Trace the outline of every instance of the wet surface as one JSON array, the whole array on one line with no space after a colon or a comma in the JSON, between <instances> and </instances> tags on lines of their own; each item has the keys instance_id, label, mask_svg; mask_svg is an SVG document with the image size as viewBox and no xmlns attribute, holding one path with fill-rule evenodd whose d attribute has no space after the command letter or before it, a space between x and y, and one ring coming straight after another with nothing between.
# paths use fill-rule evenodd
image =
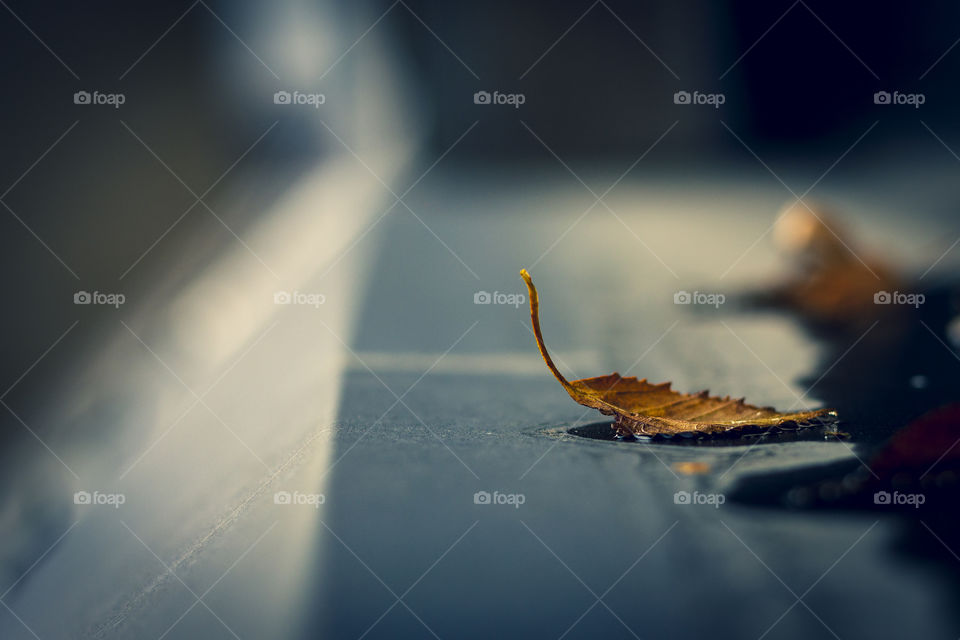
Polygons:
<instances>
[{"instance_id":1,"label":"wet surface","mask_svg":"<svg viewBox=\"0 0 960 640\"><path fill-rule=\"evenodd\" d=\"M347 593L327 590L329 608L313 628L336 635L424 632L417 615L440 635L867 638L901 633L949 638L960 629L946 601L956 592L951 572L894 551L895 541L911 526L890 510L802 510L779 499L798 485L813 484L862 470L863 460L892 433L931 404L952 397L951 354L928 335L826 333L778 309L679 310L668 302L676 285L649 254L607 247L618 228L599 217L531 270L540 288L544 334L563 370L585 377L616 371L785 408L794 404L839 407L842 420L835 427L852 437L839 439L821 427L717 439L616 440L609 422L573 403L544 367L542 378L499 375L425 378L411 393L413 411L433 428L427 432L413 416L378 432L378 439L351 440L350 454L373 460L374 478L355 468L342 469L336 481L351 499L375 507L360 517L348 505L333 508L328 523L388 585L410 586L414 614L396 606L382 620L368 614L355 597L367 592L355 576L359 560L342 547L330 553L331 584L357 583ZM471 246L496 246L498 256L535 254L526 245L535 232L516 222L485 219L476 229L440 215L428 220L481 275L473 282L442 249L420 240L417 224L398 221L390 232L392 247L421 243L425 253L402 279L388 267L402 258L387 246L358 339L361 349L389 349L389 342L419 344L439 355L476 319L481 321L459 347L480 351L493 340L505 347L534 351L525 309L473 308L456 300L474 289L521 291L515 272L528 261L498 265L471 252ZM346 383L345 406L360 410L378 391L378 382L360 374ZM390 314L377 313L411 275L418 283L415 303ZM381 549L375 531L420 540L414 558L399 559L392 543ZM475 491L525 494L520 508L472 503ZM566 350L597 348L601 362L589 371L561 363ZM418 576L466 530L463 540L420 582ZM709 276L684 274L680 287L705 289ZM914 532L925 553L940 542ZM932 383L920 391L909 381L918 372ZM688 475L675 470L693 462L707 472ZM679 615L675 593L698 615ZM764 487L772 491L760 500L745 487ZM650 215L643 228L655 236L660 228ZM709 270L713 256L700 256L698 264ZM599 314L613 295L618 307ZM430 201L419 203L427 211L444 206ZM415 371L395 388L416 382Z\"/></svg>"},{"instance_id":2,"label":"wet surface","mask_svg":"<svg viewBox=\"0 0 960 640\"><path fill-rule=\"evenodd\" d=\"M249 451L199 406L121 483L115 479L194 400L130 334L84 378L82 411L53 406L47 420L79 425L88 447L67 460L84 481L74 481L44 449L22 458L26 474L17 491L31 541L6 565L13 581L47 549L53 549L2 600L42 638L211 637L400 637L731 637L802 638L957 637L958 536L947 514L918 518L897 510L803 508L782 499L794 489L854 474L892 432L929 407L954 397L959 362L915 319L862 334L827 333L782 311L732 307L697 311L671 304L675 290L715 287L732 294L752 284L744 274L775 270L777 258L758 244L726 282L714 277L764 231L784 194L756 187L692 193L684 185L624 184L608 199L653 247L669 246L678 234L702 234L710 250L676 259L676 279L614 219L595 211L532 267L592 201L578 202L564 180L544 182L534 195L529 184L443 179L438 171L408 202L475 273L475 277L411 215L386 218L368 251L368 278L347 274L313 285L358 310L350 323L331 305L320 311L291 308L206 402L250 447ZM545 336L561 367L577 378L617 371L778 407L835 407L849 440L826 435L818 428L717 440L615 441L607 421L573 402L539 362L525 307L473 304L477 291L522 292L518 269L527 266L538 280ZM165 342L163 329L144 320L129 324L200 391L222 374L188 368L191 354ZM129 496L123 509L85 510L71 502L74 490L115 487ZM947 289L919 318L937 332L951 305ZM19 640L32 634L0 609L0 636ZM277 503L277 491L325 497L321 505ZM717 228L708 212L740 221L736 229ZM691 462L707 471L688 475L675 469Z\"/></svg>"},{"instance_id":3,"label":"wet surface","mask_svg":"<svg viewBox=\"0 0 960 640\"><path fill-rule=\"evenodd\" d=\"M748 446L753 444L805 441L821 441L837 438L835 428L826 426L799 426L792 428L788 426L782 426L771 429L742 429L741 433L711 436L700 436L693 433L687 433L674 436L618 436L614 430L612 421L571 427L565 431L571 435L583 438L627 444L634 443L645 443L676 446L715 447Z\"/></svg>"}]
</instances>

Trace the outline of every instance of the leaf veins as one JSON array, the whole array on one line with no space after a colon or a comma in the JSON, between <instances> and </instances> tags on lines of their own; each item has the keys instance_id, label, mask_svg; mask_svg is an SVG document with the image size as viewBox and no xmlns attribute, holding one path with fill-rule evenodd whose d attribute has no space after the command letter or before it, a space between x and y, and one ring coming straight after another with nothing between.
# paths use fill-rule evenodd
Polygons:
<instances>
[{"instance_id":1,"label":"leaf veins","mask_svg":"<svg viewBox=\"0 0 960 640\"><path fill-rule=\"evenodd\" d=\"M672 435L687 433L715 435L752 427L760 429L789 426L808 426L821 418L837 416L835 412L828 409L782 414L771 407L760 407L748 404L741 398L710 396L706 390L691 394L682 393L672 390L670 382L654 384L632 377L621 377L618 373L602 376L569 381L560 373L546 349L540 327L538 294L529 273L524 269L520 273L528 288L532 326L538 346L547 366L571 397L578 403L614 417L614 429L621 435Z\"/></svg>"}]
</instances>

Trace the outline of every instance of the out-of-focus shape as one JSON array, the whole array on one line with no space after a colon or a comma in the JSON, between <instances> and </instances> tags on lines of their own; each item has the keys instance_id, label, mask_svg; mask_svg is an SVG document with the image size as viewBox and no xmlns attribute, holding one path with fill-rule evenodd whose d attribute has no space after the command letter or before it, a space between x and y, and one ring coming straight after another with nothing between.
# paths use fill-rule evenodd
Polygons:
<instances>
[{"instance_id":1,"label":"out-of-focus shape","mask_svg":"<svg viewBox=\"0 0 960 640\"><path fill-rule=\"evenodd\" d=\"M786 281L775 286L766 294L773 303L794 309L816 322L853 325L868 324L882 314L895 313L901 306L886 304L886 297L904 289L902 280L892 267L873 253L863 251L847 232L825 208L798 202L784 208L773 229L774 243L793 263L794 274Z\"/></svg>"}]
</instances>

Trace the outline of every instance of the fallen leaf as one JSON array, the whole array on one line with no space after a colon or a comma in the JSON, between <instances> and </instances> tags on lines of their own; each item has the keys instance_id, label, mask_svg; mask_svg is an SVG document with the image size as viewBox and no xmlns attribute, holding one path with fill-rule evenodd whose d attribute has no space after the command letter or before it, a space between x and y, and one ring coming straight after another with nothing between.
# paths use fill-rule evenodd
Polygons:
<instances>
[{"instance_id":1,"label":"fallen leaf","mask_svg":"<svg viewBox=\"0 0 960 640\"><path fill-rule=\"evenodd\" d=\"M794 413L780 413L771 407L759 407L745 403L744 399L710 396L707 391L685 394L672 390L670 382L652 384L634 377L622 377L617 373L604 376L568 381L555 366L544 344L539 319L539 303L537 291L528 272L524 269L520 273L528 288L532 326L539 349L548 367L572 398L581 405L593 408L606 415L614 416L614 429L621 435L675 435L683 433L718 434L739 430L748 427L763 429L786 426L805 426L827 416L837 416L834 411L826 409Z\"/></svg>"}]
</instances>

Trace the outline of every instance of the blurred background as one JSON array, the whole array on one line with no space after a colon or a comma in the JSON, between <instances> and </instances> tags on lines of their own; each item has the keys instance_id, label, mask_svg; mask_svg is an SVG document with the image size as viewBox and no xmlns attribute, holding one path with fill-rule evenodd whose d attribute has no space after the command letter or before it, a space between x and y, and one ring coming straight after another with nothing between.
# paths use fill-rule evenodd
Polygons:
<instances>
[{"instance_id":1,"label":"blurred background","mask_svg":"<svg viewBox=\"0 0 960 640\"><path fill-rule=\"evenodd\" d=\"M585 376L625 369L659 344L639 375L783 406L851 401L854 435L873 445L933 403L955 396L949 306L938 307L923 351L938 362L904 356L902 372L817 394L810 385L879 369L870 358L843 360L859 332L825 343L788 318L744 316L717 323L680 315L669 299L679 289L737 292L786 271L768 235L782 205L805 199L829 204L853 249L882 257L907 278L947 282L960 262L957 173L960 129L956 116L960 8L950 3L895 5L819 2L485 2L361 1L32 3L4 0L0 12L2 102L0 173L0 292L7 301L0 364L0 430L3 478L0 619L4 637L294 637L321 629L346 638L364 633L450 635L467 618L478 635L504 630L455 604L483 596L436 585L418 609L435 609L434 620L378 618L358 605L384 574L387 606L469 525L470 495L513 458L512 483L551 446L528 436L530 427L583 420L538 362L523 307L475 306L477 292L524 293L516 271L530 267L551 307L544 324L568 370ZM277 489L326 496L329 508L273 513ZM919 374L932 382L881 415L866 405L879 392L898 394ZM76 492L124 495L124 509L84 512ZM261 539L274 541L224 582L219 608L202 599ZM477 588L509 582L510 573L487 573L475 558L445 580L476 572ZM557 613L546 604L540 613L521 612L514 633L527 636ZM519 528L491 536L475 553L491 555L529 533ZM544 529L569 519L567 508L543 498L539 513ZM572 449L542 478L544 491L580 458ZM733 635L763 632L737 622L749 614L735 608L722 615ZM931 635L956 631L956 621L940 612L925 619ZM797 541L829 546L836 529L810 527ZM866 557L850 580L891 578ZM776 631L786 637L826 633L790 619ZM663 619L663 632L701 633L695 622ZM461 500L437 517L435 492L449 490ZM848 448L804 453L806 462L849 456ZM841 524L844 541L822 568L867 526ZM918 601L943 586L907 583ZM866 636L890 622L880 619L849 631ZM739 580L731 567L716 572L717 585ZM518 605L505 596L491 601L506 612ZM365 434L386 427L388 445ZM879 597L908 597L892 587ZM370 540L388 529L393 542ZM754 593L745 578L737 593Z\"/></svg>"},{"instance_id":2,"label":"blurred background","mask_svg":"<svg viewBox=\"0 0 960 640\"><path fill-rule=\"evenodd\" d=\"M129 294L187 261L196 266L238 240L201 205L180 217L203 192L212 202L240 191L260 204L216 212L239 237L265 210L308 166L348 153L339 136L370 165L388 156L409 172L415 156L427 166L462 137L445 164L511 173L536 163L557 170L540 138L578 174L605 164L627 167L676 121L676 128L643 161L641 172L678 171L694 166L758 168L738 137L775 170L808 165L810 183L876 121L877 125L837 171L855 177L893 165L924 165L923 176L951 175L955 160L943 145L955 146L954 90L954 7L934 5L907 9L794 3L559 3L546 7L503 2L451 7L443 3L208 3L176 5L9 6L1 26L11 64L2 71L9 98L4 102L2 170L6 211L3 255L15 277L3 279L7 299L25 301L8 314L3 363L7 380L15 380L77 312L69 294L78 289L121 288ZM674 104L675 91L719 93L726 99L719 108ZM874 104L875 91L923 94L922 107ZM275 91L323 94L322 106L273 104ZM473 104L476 91L524 95L520 107ZM77 91L123 95L120 107L74 104ZM953 198L934 199L945 216L953 211ZM936 185L913 185L919 198ZM81 322L79 331L95 331L96 322Z\"/></svg>"}]
</instances>

